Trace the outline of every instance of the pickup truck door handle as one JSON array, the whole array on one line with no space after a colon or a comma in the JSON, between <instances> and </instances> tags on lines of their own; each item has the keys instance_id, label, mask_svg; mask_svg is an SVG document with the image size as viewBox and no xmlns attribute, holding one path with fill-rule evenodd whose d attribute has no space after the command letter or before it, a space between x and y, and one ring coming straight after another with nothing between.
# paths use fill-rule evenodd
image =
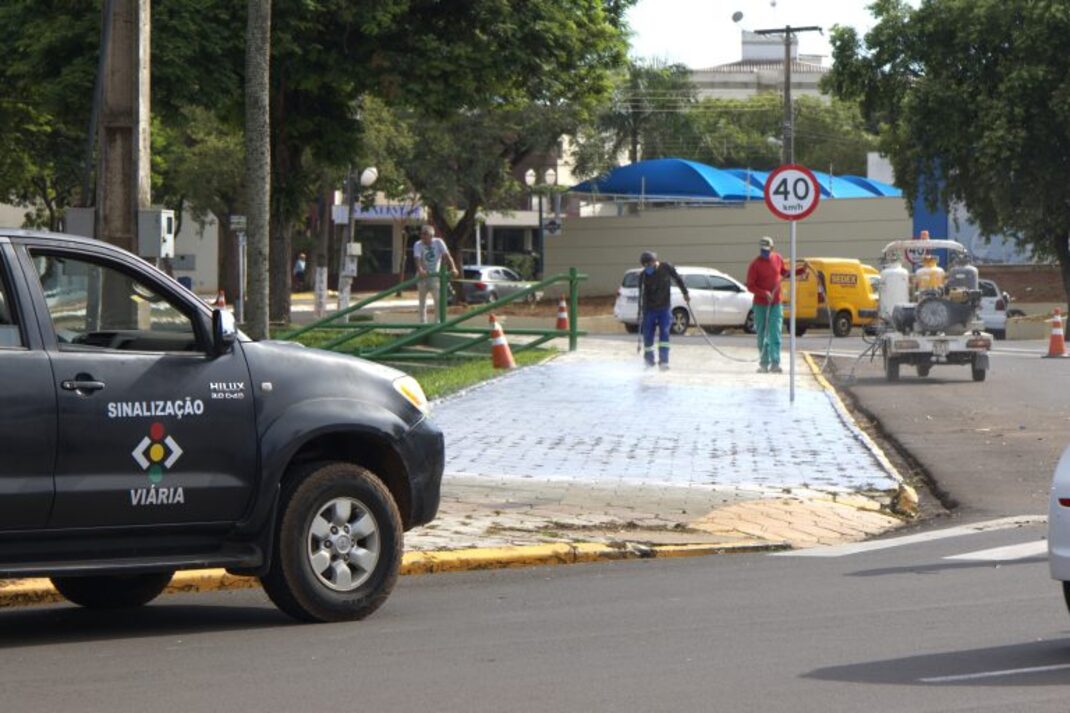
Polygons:
<instances>
[{"instance_id":1,"label":"pickup truck door handle","mask_svg":"<svg viewBox=\"0 0 1070 713\"><path fill-rule=\"evenodd\" d=\"M61 383L61 388L68 391L83 392L93 392L102 390L106 387L104 382L88 379L78 378L74 380L66 380Z\"/></svg>"}]
</instances>

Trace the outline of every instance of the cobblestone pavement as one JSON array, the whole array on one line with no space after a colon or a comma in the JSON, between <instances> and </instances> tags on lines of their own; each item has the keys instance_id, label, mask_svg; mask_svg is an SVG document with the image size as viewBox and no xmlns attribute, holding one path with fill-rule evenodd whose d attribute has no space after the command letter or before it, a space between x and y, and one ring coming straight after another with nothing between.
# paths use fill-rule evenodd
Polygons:
<instances>
[{"instance_id":1,"label":"cobblestone pavement","mask_svg":"<svg viewBox=\"0 0 1070 713\"><path fill-rule=\"evenodd\" d=\"M883 465L852 424L846 422L801 359L797 363L796 403L788 401L788 375L758 375L754 364L730 360L697 339L674 340L671 371L647 370L628 341L586 338L579 351L506 376L436 404L432 417L446 434L447 461L440 518L406 537L409 549L442 549L526 544L551 541L636 541L653 543L763 541L790 542L798 546L863 538L897 525L898 519L876 511L900 486L899 478ZM750 351L736 348L726 352L737 360L751 357ZM798 530L791 527L795 512Z\"/></svg>"}]
</instances>

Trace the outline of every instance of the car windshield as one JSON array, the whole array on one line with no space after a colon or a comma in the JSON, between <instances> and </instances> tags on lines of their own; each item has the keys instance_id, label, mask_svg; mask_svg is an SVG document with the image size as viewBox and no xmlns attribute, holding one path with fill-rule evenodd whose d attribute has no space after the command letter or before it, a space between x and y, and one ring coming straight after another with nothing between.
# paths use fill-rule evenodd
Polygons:
<instances>
[{"instance_id":1,"label":"car windshield","mask_svg":"<svg viewBox=\"0 0 1070 713\"><path fill-rule=\"evenodd\" d=\"M985 281L980 281L980 287L983 297L998 297L998 292L997 288L994 283Z\"/></svg>"},{"instance_id":2,"label":"car windshield","mask_svg":"<svg viewBox=\"0 0 1070 713\"><path fill-rule=\"evenodd\" d=\"M637 270L632 272L625 272L622 283L622 287L629 288L636 288L639 284L639 276L640 274Z\"/></svg>"},{"instance_id":3,"label":"car windshield","mask_svg":"<svg viewBox=\"0 0 1070 713\"><path fill-rule=\"evenodd\" d=\"M478 280L482 278L481 271L473 269L464 269L464 279L473 279Z\"/></svg>"}]
</instances>

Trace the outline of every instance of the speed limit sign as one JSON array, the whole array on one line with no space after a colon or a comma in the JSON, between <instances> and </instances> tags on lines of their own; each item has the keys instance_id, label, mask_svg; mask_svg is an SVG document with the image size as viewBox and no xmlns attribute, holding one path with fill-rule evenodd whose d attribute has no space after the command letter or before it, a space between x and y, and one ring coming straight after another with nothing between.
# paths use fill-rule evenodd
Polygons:
<instances>
[{"instance_id":1,"label":"speed limit sign","mask_svg":"<svg viewBox=\"0 0 1070 713\"><path fill-rule=\"evenodd\" d=\"M765 183L764 198L766 205L775 216L783 220L796 221L806 218L817 208L820 198L820 189L816 178L810 170L803 166L795 164L786 164L770 173Z\"/></svg>"}]
</instances>

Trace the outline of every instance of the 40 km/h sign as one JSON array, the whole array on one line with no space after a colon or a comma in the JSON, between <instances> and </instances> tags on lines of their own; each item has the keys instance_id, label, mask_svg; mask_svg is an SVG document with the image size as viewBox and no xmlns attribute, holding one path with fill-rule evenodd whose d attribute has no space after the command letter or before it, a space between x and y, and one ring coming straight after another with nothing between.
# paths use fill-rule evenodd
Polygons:
<instances>
[{"instance_id":1,"label":"40 km/h sign","mask_svg":"<svg viewBox=\"0 0 1070 713\"><path fill-rule=\"evenodd\" d=\"M815 176L810 170L803 166L795 164L788 164L779 167L770 173L765 183L764 198L766 205L775 216L783 220L796 221L806 218L817 208L820 198L820 189Z\"/></svg>"}]
</instances>

